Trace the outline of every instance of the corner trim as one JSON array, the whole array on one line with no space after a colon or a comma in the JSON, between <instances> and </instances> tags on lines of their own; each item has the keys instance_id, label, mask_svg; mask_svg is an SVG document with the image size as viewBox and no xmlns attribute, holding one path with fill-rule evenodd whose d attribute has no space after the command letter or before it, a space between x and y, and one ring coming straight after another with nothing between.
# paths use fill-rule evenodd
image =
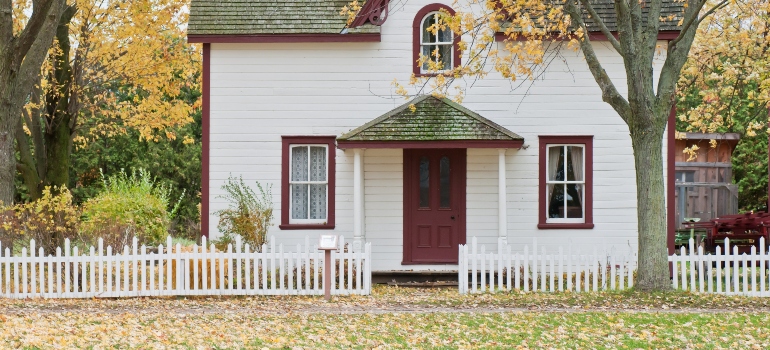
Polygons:
<instances>
[{"instance_id":1,"label":"corner trim","mask_svg":"<svg viewBox=\"0 0 770 350\"><path fill-rule=\"evenodd\" d=\"M210 194L209 188L210 184L210 109L210 64L211 66L210 44L203 43L202 76L202 137L201 141L202 145L201 162L202 169L201 180L201 216L200 220L201 230L201 235L209 238Z\"/></svg>"}]
</instances>

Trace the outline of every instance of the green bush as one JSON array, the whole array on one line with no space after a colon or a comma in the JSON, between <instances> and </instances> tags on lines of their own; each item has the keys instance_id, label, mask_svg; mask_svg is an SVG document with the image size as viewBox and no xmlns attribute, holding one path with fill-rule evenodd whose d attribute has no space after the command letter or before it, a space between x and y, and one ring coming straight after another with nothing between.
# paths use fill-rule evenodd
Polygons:
<instances>
[{"instance_id":1,"label":"green bush","mask_svg":"<svg viewBox=\"0 0 770 350\"><path fill-rule=\"evenodd\" d=\"M155 179L145 170L140 168L128 175L123 171L113 176L107 177L102 176L104 188L102 192L86 202L83 206L83 234L94 242L101 236L104 240L105 246L110 245L116 248L129 244L135 235L142 244L153 245L164 243L168 235L169 224L179 206L179 201L170 209L169 187L157 185Z\"/></svg>"},{"instance_id":2,"label":"green bush","mask_svg":"<svg viewBox=\"0 0 770 350\"><path fill-rule=\"evenodd\" d=\"M266 236L273 217L273 207L271 191L270 187L265 188L258 182L256 183L259 191L259 196L248 186L243 182L242 177L236 178L230 176L222 188L226 194L217 197L227 200L229 204L228 208L215 212L219 217L218 229L224 235L214 242L219 249L224 249L226 245L233 242L236 235L242 237L244 243L247 243L256 250L260 250L262 245L267 242Z\"/></svg>"}]
</instances>

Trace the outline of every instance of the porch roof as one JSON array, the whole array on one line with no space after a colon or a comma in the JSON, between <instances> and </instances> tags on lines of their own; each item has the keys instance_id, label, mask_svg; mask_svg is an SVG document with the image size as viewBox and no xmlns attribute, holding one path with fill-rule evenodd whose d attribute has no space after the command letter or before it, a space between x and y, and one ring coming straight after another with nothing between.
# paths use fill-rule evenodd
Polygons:
<instances>
[{"instance_id":1,"label":"porch roof","mask_svg":"<svg viewBox=\"0 0 770 350\"><path fill-rule=\"evenodd\" d=\"M422 95L353 130L342 135L337 138L338 147L342 149L349 148L520 148L523 144L524 138L447 98L439 98L429 95Z\"/></svg>"}]
</instances>

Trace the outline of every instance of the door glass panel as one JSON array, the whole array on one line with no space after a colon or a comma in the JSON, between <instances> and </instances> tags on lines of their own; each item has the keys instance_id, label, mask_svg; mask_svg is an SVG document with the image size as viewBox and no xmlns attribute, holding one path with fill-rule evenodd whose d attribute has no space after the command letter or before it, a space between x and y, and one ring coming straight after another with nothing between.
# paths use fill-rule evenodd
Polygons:
<instances>
[{"instance_id":1,"label":"door glass panel","mask_svg":"<svg viewBox=\"0 0 770 350\"><path fill-rule=\"evenodd\" d=\"M449 157L445 156L440 159L440 190L440 208L450 208L450 162Z\"/></svg>"},{"instance_id":2,"label":"door glass panel","mask_svg":"<svg viewBox=\"0 0 770 350\"><path fill-rule=\"evenodd\" d=\"M426 208L430 206L430 173L429 175L430 162L428 157L421 157L420 161L419 170L419 193L420 191L419 207Z\"/></svg>"}]
</instances>

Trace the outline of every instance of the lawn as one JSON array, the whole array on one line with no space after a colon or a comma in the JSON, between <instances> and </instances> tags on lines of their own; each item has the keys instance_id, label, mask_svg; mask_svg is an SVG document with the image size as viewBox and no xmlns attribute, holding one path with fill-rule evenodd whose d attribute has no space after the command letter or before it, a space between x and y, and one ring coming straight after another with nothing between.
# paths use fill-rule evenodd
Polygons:
<instances>
[{"instance_id":1,"label":"lawn","mask_svg":"<svg viewBox=\"0 0 770 350\"><path fill-rule=\"evenodd\" d=\"M735 297L706 296L682 293L645 294L641 293L551 294L500 293L483 295L461 296L453 289L448 290L376 287L371 297L340 297L327 304L322 298L300 297L271 297L175 299L53 300L0 301L0 348L94 347L143 348L473 348L481 347L568 348L717 348L770 349L770 335L767 331L770 315L767 300Z\"/></svg>"}]
</instances>

